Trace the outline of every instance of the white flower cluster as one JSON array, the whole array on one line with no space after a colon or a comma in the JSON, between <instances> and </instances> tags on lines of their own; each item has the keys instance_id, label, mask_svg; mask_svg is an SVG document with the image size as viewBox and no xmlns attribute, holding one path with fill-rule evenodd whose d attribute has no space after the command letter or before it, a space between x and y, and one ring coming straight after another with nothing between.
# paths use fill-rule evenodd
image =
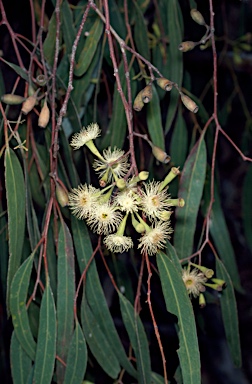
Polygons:
<instances>
[{"instance_id":1,"label":"white flower cluster","mask_svg":"<svg viewBox=\"0 0 252 384\"><path fill-rule=\"evenodd\" d=\"M165 247L166 240L170 238L172 231L170 223L171 206L184 206L184 199L172 199L168 193L168 184L180 171L174 167L162 182L142 182L148 178L148 172L141 172L132 178L126 178L130 168L127 155L122 150L109 148L103 151L103 155L100 154L93 141L100 133L98 124L91 124L87 128L83 128L80 133L75 134L71 143L74 149L78 149L85 144L98 159L94 161L93 167L99 175L102 189L95 188L91 185L85 184L73 189L69 196L69 205L72 212L78 219L85 219L92 231L105 236L104 241L105 246L112 252L125 252L134 246L131 237L125 235L126 224L130 219L133 228L140 234L138 247L142 253L146 252L150 255L156 254L158 250Z\"/></svg>"}]
</instances>

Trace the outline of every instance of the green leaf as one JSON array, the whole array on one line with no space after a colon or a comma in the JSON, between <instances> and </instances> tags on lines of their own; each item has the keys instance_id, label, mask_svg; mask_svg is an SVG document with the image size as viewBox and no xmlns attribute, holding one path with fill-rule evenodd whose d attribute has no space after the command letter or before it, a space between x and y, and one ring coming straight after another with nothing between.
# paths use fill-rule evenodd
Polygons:
<instances>
[{"instance_id":1,"label":"green leaf","mask_svg":"<svg viewBox=\"0 0 252 384\"><path fill-rule=\"evenodd\" d=\"M153 97L147 107L147 120L148 130L151 140L153 144L159 147L163 150L165 150L164 136L161 117L160 101L154 84L152 84L153 93Z\"/></svg>"},{"instance_id":2,"label":"green leaf","mask_svg":"<svg viewBox=\"0 0 252 384\"><path fill-rule=\"evenodd\" d=\"M215 187L214 202L212 208L210 226L210 233L213 239L215 245L217 249L218 254L225 266L234 286L237 290L241 292L242 290L234 251L228 230L224 215L222 209L219 194L216 183L215 182Z\"/></svg>"},{"instance_id":3,"label":"green leaf","mask_svg":"<svg viewBox=\"0 0 252 384\"><path fill-rule=\"evenodd\" d=\"M27 74L27 71L19 66L9 62L2 58L1 57L1 61L2 61L9 66L22 78L26 81L29 82L29 78Z\"/></svg>"},{"instance_id":4,"label":"green leaf","mask_svg":"<svg viewBox=\"0 0 252 384\"><path fill-rule=\"evenodd\" d=\"M137 3L137 2L134 1L135 15L134 37L135 45L136 43L137 52L138 52L146 59L150 61L150 53L148 45L148 32L145 20L142 12Z\"/></svg>"},{"instance_id":5,"label":"green leaf","mask_svg":"<svg viewBox=\"0 0 252 384\"><path fill-rule=\"evenodd\" d=\"M247 243L252 253L252 218L251 214L252 210L251 188L252 182L252 166L250 165L245 176L244 181L242 193L242 214L244 233L246 240Z\"/></svg>"},{"instance_id":6,"label":"green leaf","mask_svg":"<svg viewBox=\"0 0 252 384\"><path fill-rule=\"evenodd\" d=\"M84 296L82 303L81 311L82 323L82 328L87 342L92 353L101 367L111 378L116 379L120 371L120 366L118 360L112 350L110 345L107 340L99 325L86 300Z\"/></svg>"},{"instance_id":7,"label":"green leaf","mask_svg":"<svg viewBox=\"0 0 252 384\"><path fill-rule=\"evenodd\" d=\"M139 316L135 311L131 303L119 292L118 292L120 303L120 305L123 321L130 339L131 344L133 348L135 354L137 367L138 377L138 384L151 384L151 366L149 350L148 344L148 340L142 323Z\"/></svg>"},{"instance_id":8,"label":"green leaf","mask_svg":"<svg viewBox=\"0 0 252 384\"><path fill-rule=\"evenodd\" d=\"M72 238L68 228L62 220L59 233L58 246L58 261L57 276L58 280L57 293L57 349L56 347L57 355L64 361L66 361L70 342L72 338L74 319L74 308L75 286L75 273L74 256ZM65 367L59 362L57 362L57 378L59 382L63 382L65 371Z\"/></svg>"},{"instance_id":9,"label":"green leaf","mask_svg":"<svg viewBox=\"0 0 252 384\"><path fill-rule=\"evenodd\" d=\"M33 338L30 327L26 306L27 295L34 256L33 252L25 261L18 270L15 275L12 282L10 293L10 310L12 317L13 324L16 336L18 339L22 347L26 352L29 357L33 360L35 356L36 344Z\"/></svg>"},{"instance_id":10,"label":"green leaf","mask_svg":"<svg viewBox=\"0 0 252 384\"><path fill-rule=\"evenodd\" d=\"M26 384L32 367L32 363L30 358L22 347L19 341L16 336L15 331L13 331L11 339L10 350L11 373L12 374L13 384Z\"/></svg>"},{"instance_id":11,"label":"green leaf","mask_svg":"<svg viewBox=\"0 0 252 384\"><path fill-rule=\"evenodd\" d=\"M112 117L109 124L109 127L104 138L102 142L102 147L105 148L109 146L114 147L122 148L125 140L127 124L126 119L125 111L118 88L116 82L114 86L113 105L113 112ZM121 84L123 93L126 94L126 80L124 66L122 61L119 66L119 76L121 80ZM132 99L134 99L136 92L136 82L131 83ZM130 78L134 78L134 72L131 68L130 74Z\"/></svg>"},{"instance_id":12,"label":"green leaf","mask_svg":"<svg viewBox=\"0 0 252 384\"><path fill-rule=\"evenodd\" d=\"M217 257L216 259L216 272L217 278L224 280L226 282L227 286L223 292L220 299L221 309L222 315L226 336L230 349L233 360L236 367L241 367L241 354L239 333L238 316L236 301L232 281L224 265Z\"/></svg>"},{"instance_id":13,"label":"green leaf","mask_svg":"<svg viewBox=\"0 0 252 384\"><path fill-rule=\"evenodd\" d=\"M202 135L191 151L187 159L182 172L179 191L179 196L185 200L185 207L176 209L176 224L174 232L174 245L179 257L180 258L184 258L190 255L193 249L194 237L198 212L202 195L203 188L205 180L206 166L206 150L204 138L204 135Z\"/></svg>"},{"instance_id":14,"label":"green leaf","mask_svg":"<svg viewBox=\"0 0 252 384\"><path fill-rule=\"evenodd\" d=\"M9 259L7 283L7 310L9 306L9 292L13 277L20 265L24 239L25 223L25 187L23 173L20 163L15 153L12 149L8 148L5 153L5 176L7 199L8 222L9 242Z\"/></svg>"},{"instance_id":15,"label":"green leaf","mask_svg":"<svg viewBox=\"0 0 252 384\"><path fill-rule=\"evenodd\" d=\"M63 38L66 46L66 53L71 55L73 43L76 36L76 32L74 26L72 11L71 10L68 1L64 0L62 3L61 7L62 25Z\"/></svg>"},{"instance_id":16,"label":"green leaf","mask_svg":"<svg viewBox=\"0 0 252 384\"><path fill-rule=\"evenodd\" d=\"M67 363L66 371L65 373L64 384L82 384L83 380L86 370L87 362L87 349L85 339L81 328L77 320L76 322L75 330L70 344L66 363Z\"/></svg>"},{"instance_id":17,"label":"green leaf","mask_svg":"<svg viewBox=\"0 0 252 384\"><path fill-rule=\"evenodd\" d=\"M76 58L76 64L74 70L74 75L78 76L82 76L87 70L92 61L93 58L95 53L103 31L103 23L100 18L97 18L90 30L88 35L85 40L85 42L81 52L78 58Z\"/></svg>"},{"instance_id":18,"label":"green leaf","mask_svg":"<svg viewBox=\"0 0 252 384\"><path fill-rule=\"evenodd\" d=\"M86 280L85 290L88 302L97 321L108 341L113 352L116 356L121 365L128 373L134 377L136 377L136 372L135 370L129 361L121 342L117 332L106 301L97 270L95 261L94 259L88 269ZM72 228L75 248L81 273L83 272L93 252L93 251L87 228L84 222L72 217Z\"/></svg>"},{"instance_id":19,"label":"green leaf","mask_svg":"<svg viewBox=\"0 0 252 384\"><path fill-rule=\"evenodd\" d=\"M172 163L176 165L177 168L179 166L183 168L187 153L188 143L188 133L185 121L184 120L181 109L180 107L179 111L172 136L170 147L170 152Z\"/></svg>"},{"instance_id":20,"label":"green leaf","mask_svg":"<svg viewBox=\"0 0 252 384\"><path fill-rule=\"evenodd\" d=\"M163 377L156 373L155 372L151 372L151 384L164 384L164 377Z\"/></svg>"},{"instance_id":21,"label":"green leaf","mask_svg":"<svg viewBox=\"0 0 252 384\"><path fill-rule=\"evenodd\" d=\"M6 211L4 215L4 213L2 209L2 201L0 201L0 247L1 251L0 266L0 277L1 281L2 297L6 297L7 280L8 262L9 255L8 248L7 222L7 218Z\"/></svg>"},{"instance_id":22,"label":"green leaf","mask_svg":"<svg viewBox=\"0 0 252 384\"><path fill-rule=\"evenodd\" d=\"M39 326L37 346L35 361L35 366L33 382L37 384L51 384L54 369L56 349L56 313L54 301L51 289L48 281L42 298L40 311Z\"/></svg>"},{"instance_id":23,"label":"green leaf","mask_svg":"<svg viewBox=\"0 0 252 384\"><path fill-rule=\"evenodd\" d=\"M48 30L47 35L44 42L43 47L44 54L47 61L52 68L53 65L55 52L56 32L56 13L54 12L50 20Z\"/></svg>"},{"instance_id":24,"label":"green leaf","mask_svg":"<svg viewBox=\"0 0 252 384\"><path fill-rule=\"evenodd\" d=\"M169 79L177 83L180 88L182 84L183 72L183 55L181 51L179 51L178 47L182 40L183 34L183 20L181 11L179 3L177 0L167 0L167 18L169 34L169 41L168 52L169 62L173 64L170 67ZM179 94L174 88L170 94L170 100L166 124L165 132L167 133L169 130L173 121L177 109L179 98Z\"/></svg>"},{"instance_id":25,"label":"green leaf","mask_svg":"<svg viewBox=\"0 0 252 384\"><path fill-rule=\"evenodd\" d=\"M162 289L166 304L167 311L177 316L179 329L178 335L179 339L179 345L178 354L183 376L183 384L201 384L200 365L200 360L196 328L193 310L187 291L182 279L182 275L174 264L162 251L157 254L157 263L161 281Z\"/></svg>"}]
</instances>

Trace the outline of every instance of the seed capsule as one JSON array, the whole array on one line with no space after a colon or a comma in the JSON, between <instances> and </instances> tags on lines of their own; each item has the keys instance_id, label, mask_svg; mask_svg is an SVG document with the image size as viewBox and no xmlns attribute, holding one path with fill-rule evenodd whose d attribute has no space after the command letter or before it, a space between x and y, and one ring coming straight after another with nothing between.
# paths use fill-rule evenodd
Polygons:
<instances>
[{"instance_id":1,"label":"seed capsule","mask_svg":"<svg viewBox=\"0 0 252 384\"><path fill-rule=\"evenodd\" d=\"M63 207L67 206L69 202L68 195L64 188L58 183L56 185L56 196L59 203L62 207Z\"/></svg>"},{"instance_id":2,"label":"seed capsule","mask_svg":"<svg viewBox=\"0 0 252 384\"><path fill-rule=\"evenodd\" d=\"M36 77L36 81L39 86L44 86L47 82L46 77L42 74L41 74Z\"/></svg>"},{"instance_id":3,"label":"seed capsule","mask_svg":"<svg viewBox=\"0 0 252 384\"><path fill-rule=\"evenodd\" d=\"M24 102L25 98L21 96L12 94L4 94L1 98L2 102L3 102L8 105L16 105L20 104Z\"/></svg>"},{"instance_id":4,"label":"seed capsule","mask_svg":"<svg viewBox=\"0 0 252 384\"><path fill-rule=\"evenodd\" d=\"M187 109L194 113L198 113L197 112L199 108L195 102L190 98L182 93L181 94L181 100L183 104L184 104Z\"/></svg>"},{"instance_id":5,"label":"seed capsule","mask_svg":"<svg viewBox=\"0 0 252 384\"><path fill-rule=\"evenodd\" d=\"M173 83L169 80L163 77L161 77L156 80L159 87L166 91L171 91L172 87L173 87Z\"/></svg>"},{"instance_id":6,"label":"seed capsule","mask_svg":"<svg viewBox=\"0 0 252 384\"><path fill-rule=\"evenodd\" d=\"M196 43L192 41L184 41L186 42L182 42L178 47L179 50L183 52L186 52L192 50L196 45Z\"/></svg>"},{"instance_id":7,"label":"seed capsule","mask_svg":"<svg viewBox=\"0 0 252 384\"><path fill-rule=\"evenodd\" d=\"M152 153L155 158L159 161L165 164L169 163L171 158L170 157L170 156L166 154L166 152L162 150L162 149L157 146L153 145L152 148Z\"/></svg>"},{"instance_id":8,"label":"seed capsule","mask_svg":"<svg viewBox=\"0 0 252 384\"><path fill-rule=\"evenodd\" d=\"M206 25L204 18L200 12L196 9L191 9L190 13L192 18L197 24L202 25Z\"/></svg>"},{"instance_id":9,"label":"seed capsule","mask_svg":"<svg viewBox=\"0 0 252 384\"><path fill-rule=\"evenodd\" d=\"M152 92L152 87L151 85L147 85L142 91L141 95L142 99L143 102L145 103L149 103L151 101L153 93Z\"/></svg>"},{"instance_id":10,"label":"seed capsule","mask_svg":"<svg viewBox=\"0 0 252 384\"><path fill-rule=\"evenodd\" d=\"M50 117L50 111L47 105L47 101L45 99L44 104L39 115L38 124L38 126L42 128L46 128L47 125L49 121Z\"/></svg>"},{"instance_id":11,"label":"seed capsule","mask_svg":"<svg viewBox=\"0 0 252 384\"><path fill-rule=\"evenodd\" d=\"M136 111L141 111L144 105L144 103L142 99L142 89L137 95L134 101L133 108Z\"/></svg>"},{"instance_id":12,"label":"seed capsule","mask_svg":"<svg viewBox=\"0 0 252 384\"><path fill-rule=\"evenodd\" d=\"M21 110L23 114L27 115L34 107L36 103L37 99L37 95L39 91L39 88L33 95L28 97L24 102Z\"/></svg>"}]
</instances>

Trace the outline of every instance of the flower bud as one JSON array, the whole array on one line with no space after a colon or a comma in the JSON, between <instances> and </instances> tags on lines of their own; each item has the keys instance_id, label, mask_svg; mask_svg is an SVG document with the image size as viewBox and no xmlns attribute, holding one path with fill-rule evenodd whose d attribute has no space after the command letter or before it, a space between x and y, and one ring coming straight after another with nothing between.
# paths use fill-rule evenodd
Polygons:
<instances>
[{"instance_id":1,"label":"flower bud","mask_svg":"<svg viewBox=\"0 0 252 384\"><path fill-rule=\"evenodd\" d=\"M39 115L38 124L38 126L42 128L46 128L47 125L49 121L50 117L50 111L47 105L47 101L45 99L44 104Z\"/></svg>"},{"instance_id":2,"label":"flower bud","mask_svg":"<svg viewBox=\"0 0 252 384\"><path fill-rule=\"evenodd\" d=\"M200 308L204 308L206 305L206 301L204 296L203 293L200 293L199 298L199 304Z\"/></svg>"},{"instance_id":3,"label":"flower bud","mask_svg":"<svg viewBox=\"0 0 252 384\"><path fill-rule=\"evenodd\" d=\"M163 190L176 176L180 174L179 168L173 167L172 167L170 171L163 181L160 185L158 190L159 192Z\"/></svg>"},{"instance_id":4,"label":"flower bud","mask_svg":"<svg viewBox=\"0 0 252 384\"><path fill-rule=\"evenodd\" d=\"M36 103L37 99L37 95L39 91L39 88L33 95L28 97L24 102L21 110L23 114L27 115L34 107Z\"/></svg>"},{"instance_id":5,"label":"flower bud","mask_svg":"<svg viewBox=\"0 0 252 384\"><path fill-rule=\"evenodd\" d=\"M119 190L123 190L126 186L126 184L125 180L121 178L122 179L118 179L116 182L116 186L117 186Z\"/></svg>"},{"instance_id":6,"label":"flower bud","mask_svg":"<svg viewBox=\"0 0 252 384\"><path fill-rule=\"evenodd\" d=\"M192 18L197 24L202 25L206 25L204 18L200 12L196 9L191 9L190 13Z\"/></svg>"},{"instance_id":7,"label":"flower bud","mask_svg":"<svg viewBox=\"0 0 252 384\"><path fill-rule=\"evenodd\" d=\"M138 233L142 233L145 232L146 229L145 229L144 225L137 220L136 219L132 213L131 218L132 224L134 228Z\"/></svg>"},{"instance_id":8,"label":"flower bud","mask_svg":"<svg viewBox=\"0 0 252 384\"><path fill-rule=\"evenodd\" d=\"M219 292L223 291L222 290L222 287L220 286L216 283L213 284L209 283L205 283L204 285Z\"/></svg>"},{"instance_id":9,"label":"flower bud","mask_svg":"<svg viewBox=\"0 0 252 384\"><path fill-rule=\"evenodd\" d=\"M136 111L141 111L144 105L144 103L142 99L142 89L137 95L134 101L133 108Z\"/></svg>"},{"instance_id":10,"label":"flower bud","mask_svg":"<svg viewBox=\"0 0 252 384\"><path fill-rule=\"evenodd\" d=\"M198 113L197 112L199 108L195 102L190 98L184 94L182 92L181 95L181 100L183 104L184 104L187 109L194 113Z\"/></svg>"},{"instance_id":11,"label":"flower bud","mask_svg":"<svg viewBox=\"0 0 252 384\"><path fill-rule=\"evenodd\" d=\"M159 213L159 217L162 221L166 221L170 220L170 218L173 212L172 211L164 210L165 211L161 211L160 215Z\"/></svg>"},{"instance_id":12,"label":"flower bud","mask_svg":"<svg viewBox=\"0 0 252 384\"><path fill-rule=\"evenodd\" d=\"M178 47L179 50L183 52L186 52L192 50L196 45L196 43L192 41L184 41L186 42L182 42Z\"/></svg>"},{"instance_id":13,"label":"flower bud","mask_svg":"<svg viewBox=\"0 0 252 384\"><path fill-rule=\"evenodd\" d=\"M45 76L42 74L41 74L36 77L36 81L39 86L43 86L47 83L46 76Z\"/></svg>"},{"instance_id":14,"label":"flower bud","mask_svg":"<svg viewBox=\"0 0 252 384\"><path fill-rule=\"evenodd\" d=\"M222 290L223 289L226 288L226 282L224 280L216 278L212 278L212 281L220 286Z\"/></svg>"},{"instance_id":15,"label":"flower bud","mask_svg":"<svg viewBox=\"0 0 252 384\"><path fill-rule=\"evenodd\" d=\"M174 199L169 199L165 201L170 205L168 206L176 206L182 208L184 207L185 203L185 202L183 198L178 198Z\"/></svg>"},{"instance_id":16,"label":"flower bud","mask_svg":"<svg viewBox=\"0 0 252 384\"><path fill-rule=\"evenodd\" d=\"M12 94L4 94L1 98L2 102L3 102L8 105L16 105L20 104L24 102L25 98L21 96Z\"/></svg>"},{"instance_id":17,"label":"flower bud","mask_svg":"<svg viewBox=\"0 0 252 384\"><path fill-rule=\"evenodd\" d=\"M165 164L169 163L171 158L170 157L170 156L165 153L162 149L157 146L153 145L152 148L152 153L155 158L159 161Z\"/></svg>"},{"instance_id":18,"label":"flower bud","mask_svg":"<svg viewBox=\"0 0 252 384\"><path fill-rule=\"evenodd\" d=\"M171 90L173 86L173 82L172 82L169 80L163 77L161 77L156 80L159 87L166 91L171 91Z\"/></svg>"},{"instance_id":19,"label":"flower bud","mask_svg":"<svg viewBox=\"0 0 252 384\"><path fill-rule=\"evenodd\" d=\"M138 176L139 176L139 180L142 181L147 180L149 176L149 172L147 171L141 171Z\"/></svg>"},{"instance_id":20,"label":"flower bud","mask_svg":"<svg viewBox=\"0 0 252 384\"><path fill-rule=\"evenodd\" d=\"M147 85L142 91L141 95L142 99L143 102L145 103L149 103L151 100L153 95L152 90L152 85Z\"/></svg>"},{"instance_id":21,"label":"flower bud","mask_svg":"<svg viewBox=\"0 0 252 384\"><path fill-rule=\"evenodd\" d=\"M213 270L203 266L192 263L190 264L194 266L198 269L203 272L205 276L209 279L214 275L214 271Z\"/></svg>"},{"instance_id":22,"label":"flower bud","mask_svg":"<svg viewBox=\"0 0 252 384\"><path fill-rule=\"evenodd\" d=\"M62 207L63 207L67 206L69 202L68 195L64 188L58 183L56 183L56 196L58 201L61 206Z\"/></svg>"}]
</instances>

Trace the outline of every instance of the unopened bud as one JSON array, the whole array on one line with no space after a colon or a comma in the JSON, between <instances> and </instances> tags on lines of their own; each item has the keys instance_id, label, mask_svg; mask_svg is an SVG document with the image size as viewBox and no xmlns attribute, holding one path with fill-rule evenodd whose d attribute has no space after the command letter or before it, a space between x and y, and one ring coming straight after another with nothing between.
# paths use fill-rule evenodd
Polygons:
<instances>
[{"instance_id":1,"label":"unopened bud","mask_svg":"<svg viewBox=\"0 0 252 384\"><path fill-rule=\"evenodd\" d=\"M116 182L116 186L118 187L118 189L122 190L126 187L126 183L124 179L120 178L122 179L118 179Z\"/></svg>"},{"instance_id":2,"label":"unopened bud","mask_svg":"<svg viewBox=\"0 0 252 384\"><path fill-rule=\"evenodd\" d=\"M198 113L197 112L199 108L195 102L190 98L184 94L182 92L181 95L181 100L183 104L184 104L187 109L194 113Z\"/></svg>"},{"instance_id":3,"label":"unopened bud","mask_svg":"<svg viewBox=\"0 0 252 384\"><path fill-rule=\"evenodd\" d=\"M46 128L47 125L49 121L50 117L50 111L47 105L47 101L45 99L44 104L39 115L38 124L38 126L42 128Z\"/></svg>"},{"instance_id":4,"label":"unopened bud","mask_svg":"<svg viewBox=\"0 0 252 384\"><path fill-rule=\"evenodd\" d=\"M220 286L216 283L212 284L208 283L204 283L204 285L219 292L223 291L222 290L222 287Z\"/></svg>"},{"instance_id":5,"label":"unopened bud","mask_svg":"<svg viewBox=\"0 0 252 384\"><path fill-rule=\"evenodd\" d=\"M46 76L45 76L42 74L41 74L36 77L36 81L39 86L43 86L47 83Z\"/></svg>"},{"instance_id":6,"label":"unopened bud","mask_svg":"<svg viewBox=\"0 0 252 384\"><path fill-rule=\"evenodd\" d=\"M16 105L20 104L24 102L25 98L21 96L12 94L4 94L1 98L2 102L3 102L8 105Z\"/></svg>"},{"instance_id":7,"label":"unopened bud","mask_svg":"<svg viewBox=\"0 0 252 384\"><path fill-rule=\"evenodd\" d=\"M186 52L192 50L196 45L196 43L192 41L184 41L186 42L182 42L178 47L179 50L183 52Z\"/></svg>"},{"instance_id":8,"label":"unopened bud","mask_svg":"<svg viewBox=\"0 0 252 384\"><path fill-rule=\"evenodd\" d=\"M155 158L159 161L165 164L169 163L171 158L170 157L170 156L166 154L166 152L162 150L162 149L157 146L153 145L152 148L152 153Z\"/></svg>"},{"instance_id":9,"label":"unopened bud","mask_svg":"<svg viewBox=\"0 0 252 384\"><path fill-rule=\"evenodd\" d=\"M160 185L158 190L159 192L163 190L176 176L180 174L179 168L173 167L172 167L170 171L163 181Z\"/></svg>"},{"instance_id":10,"label":"unopened bud","mask_svg":"<svg viewBox=\"0 0 252 384\"><path fill-rule=\"evenodd\" d=\"M160 215L159 213L159 218L163 221L169 221L172 214L172 211L164 210L165 211L161 211Z\"/></svg>"},{"instance_id":11,"label":"unopened bud","mask_svg":"<svg viewBox=\"0 0 252 384\"><path fill-rule=\"evenodd\" d=\"M147 171L141 171L138 176L139 176L139 180L142 181L147 180L149 176L149 172Z\"/></svg>"},{"instance_id":12,"label":"unopened bud","mask_svg":"<svg viewBox=\"0 0 252 384\"><path fill-rule=\"evenodd\" d=\"M198 269L203 272L205 276L209 279L214 275L214 271L213 270L203 266L192 263L190 264L194 266Z\"/></svg>"},{"instance_id":13,"label":"unopened bud","mask_svg":"<svg viewBox=\"0 0 252 384\"><path fill-rule=\"evenodd\" d=\"M146 229L145 229L144 225L137 220L136 219L132 213L131 218L132 224L134 228L138 233L142 233L145 232Z\"/></svg>"},{"instance_id":14,"label":"unopened bud","mask_svg":"<svg viewBox=\"0 0 252 384\"><path fill-rule=\"evenodd\" d=\"M23 114L27 115L34 107L36 103L37 99L37 95L39 91L39 88L33 95L28 97L24 102L21 110Z\"/></svg>"},{"instance_id":15,"label":"unopened bud","mask_svg":"<svg viewBox=\"0 0 252 384\"><path fill-rule=\"evenodd\" d=\"M59 203L62 207L63 207L67 206L69 202L68 195L65 189L58 183L56 185L56 196Z\"/></svg>"},{"instance_id":16,"label":"unopened bud","mask_svg":"<svg viewBox=\"0 0 252 384\"><path fill-rule=\"evenodd\" d=\"M196 9L191 9L190 13L192 18L197 24L202 25L206 25L204 18L200 12Z\"/></svg>"},{"instance_id":17,"label":"unopened bud","mask_svg":"<svg viewBox=\"0 0 252 384\"><path fill-rule=\"evenodd\" d=\"M212 281L217 284L223 289L226 288L226 282L224 280L216 278L212 278Z\"/></svg>"},{"instance_id":18,"label":"unopened bud","mask_svg":"<svg viewBox=\"0 0 252 384\"><path fill-rule=\"evenodd\" d=\"M149 103L151 101L153 94L152 89L152 85L147 85L142 91L141 95L142 99L143 102L145 103Z\"/></svg>"},{"instance_id":19,"label":"unopened bud","mask_svg":"<svg viewBox=\"0 0 252 384\"><path fill-rule=\"evenodd\" d=\"M199 304L200 308L204 308L206 305L206 301L204 296L203 293L200 293L199 298Z\"/></svg>"},{"instance_id":20,"label":"unopened bud","mask_svg":"<svg viewBox=\"0 0 252 384\"><path fill-rule=\"evenodd\" d=\"M171 90L173 86L173 82L172 82L169 80L163 77L161 77L156 80L159 87L166 91L171 91Z\"/></svg>"},{"instance_id":21,"label":"unopened bud","mask_svg":"<svg viewBox=\"0 0 252 384\"><path fill-rule=\"evenodd\" d=\"M184 207L185 203L185 202L183 198L179 198L175 199L170 199L166 200L167 204L169 204L169 206L176 206L182 208Z\"/></svg>"},{"instance_id":22,"label":"unopened bud","mask_svg":"<svg viewBox=\"0 0 252 384\"><path fill-rule=\"evenodd\" d=\"M142 89L137 95L134 101L133 108L136 111L141 111L144 105L144 103L142 99Z\"/></svg>"}]
</instances>

